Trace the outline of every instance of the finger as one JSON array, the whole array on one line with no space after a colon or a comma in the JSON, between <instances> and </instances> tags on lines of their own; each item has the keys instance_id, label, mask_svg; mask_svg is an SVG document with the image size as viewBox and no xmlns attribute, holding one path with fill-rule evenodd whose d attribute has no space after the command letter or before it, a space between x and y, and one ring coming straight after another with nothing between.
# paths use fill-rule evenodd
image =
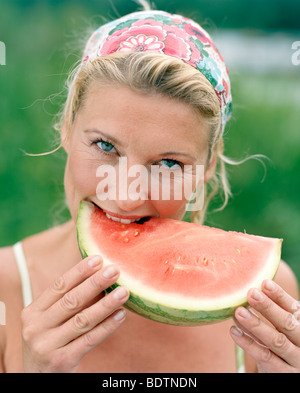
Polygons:
<instances>
[{"instance_id":1,"label":"finger","mask_svg":"<svg viewBox=\"0 0 300 393\"><path fill-rule=\"evenodd\" d=\"M103 298L89 307L83 310L70 319L56 330L56 347L61 347L90 331L106 319L110 315L122 306L129 298L129 292L127 288L119 286Z\"/></svg>"},{"instance_id":2,"label":"finger","mask_svg":"<svg viewBox=\"0 0 300 393\"><path fill-rule=\"evenodd\" d=\"M114 284L119 275L119 270L117 266L113 265L110 265L98 271L74 288L68 292L47 310L47 315L48 319L51 324L49 327L54 327L60 325L72 317L88 305L93 300L103 292L107 288Z\"/></svg>"},{"instance_id":3,"label":"finger","mask_svg":"<svg viewBox=\"0 0 300 393\"><path fill-rule=\"evenodd\" d=\"M288 364L292 366L296 367L300 366L299 361L299 356L300 352L299 348L295 345L288 339L286 335L278 331L273 327L263 321L258 317L250 311L243 307L239 307L235 312L235 316L240 326L244 331L244 327L250 333L251 337L259 346L259 342L264 343L262 344L273 352L276 355L282 359Z\"/></svg>"},{"instance_id":4,"label":"finger","mask_svg":"<svg viewBox=\"0 0 300 393\"><path fill-rule=\"evenodd\" d=\"M32 303L32 307L36 308L37 311L45 311L62 297L63 295L82 282L101 268L102 264L102 258L99 256L91 256L84 259L77 264L72 268L52 282L48 288L41 294L37 300Z\"/></svg>"},{"instance_id":5,"label":"finger","mask_svg":"<svg viewBox=\"0 0 300 393\"><path fill-rule=\"evenodd\" d=\"M111 315L106 318L103 322L95 326L93 329L82 335L68 345L68 350L79 362L83 356L84 356L91 350L102 342L113 333L117 330L124 321L126 316L126 311L123 309L119 309Z\"/></svg>"},{"instance_id":6,"label":"finger","mask_svg":"<svg viewBox=\"0 0 300 393\"><path fill-rule=\"evenodd\" d=\"M246 329L248 328L239 322L239 318L236 317L236 313L239 312L240 312L240 310L236 310L233 319L237 327L242 330L242 332L251 337L261 345L265 346L263 345L265 344L256 337L252 336L251 332L248 330ZM251 309L251 313L254 313L253 309L252 311Z\"/></svg>"},{"instance_id":7,"label":"finger","mask_svg":"<svg viewBox=\"0 0 300 393\"><path fill-rule=\"evenodd\" d=\"M247 335L243 333L244 332L233 325L230 330L231 336L237 345L238 345L254 359L258 365L264 372L275 373L290 373L294 371L294 368L289 365L280 358L274 354L271 350L258 344L257 342Z\"/></svg>"},{"instance_id":8,"label":"finger","mask_svg":"<svg viewBox=\"0 0 300 393\"><path fill-rule=\"evenodd\" d=\"M291 342L300 347L300 324L292 313L281 307L283 306L289 310L291 310L291 305L296 301L274 283L276 285L275 289L274 300L257 289L251 289L248 293L248 300L249 304L271 323L280 332L287 336ZM276 300L279 304L275 302Z\"/></svg>"},{"instance_id":9,"label":"finger","mask_svg":"<svg viewBox=\"0 0 300 393\"><path fill-rule=\"evenodd\" d=\"M297 311L300 311L300 303L282 289L278 284L271 280L264 280L262 284L262 291L269 297L277 304L282 308L289 312L293 314L297 314ZM300 317L299 313L298 314Z\"/></svg>"}]
</instances>

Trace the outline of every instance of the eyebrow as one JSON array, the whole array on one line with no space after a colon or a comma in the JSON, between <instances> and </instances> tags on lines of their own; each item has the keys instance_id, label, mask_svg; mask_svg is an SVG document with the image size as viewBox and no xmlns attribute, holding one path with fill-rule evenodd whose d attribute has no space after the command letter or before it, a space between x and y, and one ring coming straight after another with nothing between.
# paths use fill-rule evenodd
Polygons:
<instances>
[{"instance_id":1,"label":"eyebrow","mask_svg":"<svg viewBox=\"0 0 300 393\"><path fill-rule=\"evenodd\" d=\"M95 133L99 134L105 138L113 143L118 145L122 147L122 143L118 140L115 138L111 136L106 134L103 132L97 129L87 129L83 131L86 133ZM166 151L168 152L159 153L158 155L162 157L167 156L184 156L189 158L194 161L196 161L196 158L188 153L182 152Z\"/></svg>"},{"instance_id":2,"label":"eyebrow","mask_svg":"<svg viewBox=\"0 0 300 393\"><path fill-rule=\"evenodd\" d=\"M196 161L196 158L191 155L187 153L181 152L175 152L169 151L171 152L165 152L158 155L163 156L184 156L189 158L194 161Z\"/></svg>"},{"instance_id":3,"label":"eyebrow","mask_svg":"<svg viewBox=\"0 0 300 393\"><path fill-rule=\"evenodd\" d=\"M109 140L115 144L117 144L121 146L122 146L122 143L115 138L109 135L108 135L101 131L96 129L87 129L83 131L86 133L93 133L91 132L99 134L105 138Z\"/></svg>"}]
</instances>

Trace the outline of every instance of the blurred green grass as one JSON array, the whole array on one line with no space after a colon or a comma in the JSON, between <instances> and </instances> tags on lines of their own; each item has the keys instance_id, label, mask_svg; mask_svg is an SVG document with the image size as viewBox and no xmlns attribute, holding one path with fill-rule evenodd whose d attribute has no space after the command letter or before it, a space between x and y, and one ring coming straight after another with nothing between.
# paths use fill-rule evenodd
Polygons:
<instances>
[{"instance_id":1,"label":"blurred green grass","mask_svg":"<svg viewBox=\"0 0 300 393\"><path fill-rule=\"evenodd\" d=\"M63 98L62 90L68 72L80 54L80 36L87 37L86 24L92 26L102 22L101 14L93 16L91 10L82 3L68 3L53 7L45 2L40 2L25 10L7 2L1 5L0 26L0 40L5 42L7 50L7 65L0 68L0 145L1 149L0 160L0 246L11 244L22 238L43 230L67 219L69 215L64 205L63 177L65 157L63 150L45 157L29 157L22 152L37 153L51 150L58 138L53 130L54 116L59 111ZM253 159L239 166L229 166L228 170L233 196L226 208L220 212L211 212L222 203L217 200L213 204L207 217L207 224L230 230L244 231L258 235L279 237L284 239L282 256L293 269L300 281L300 266L299 262L300 248L299 240L300 228L300 184L299 180L300 160L299 69L297 74L250 75L233 74L231 78L234 98L234 115L225 135L225 154L234 159L241 159L252 154L264 154L270 159L265 161L266 171L261 163Z\"/></svg>"}]
</instances>

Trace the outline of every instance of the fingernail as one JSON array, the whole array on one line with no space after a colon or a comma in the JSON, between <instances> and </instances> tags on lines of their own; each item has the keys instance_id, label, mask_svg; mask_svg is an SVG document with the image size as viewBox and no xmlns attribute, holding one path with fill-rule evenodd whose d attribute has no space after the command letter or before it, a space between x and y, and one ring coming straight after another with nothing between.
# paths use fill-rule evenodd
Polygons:
<instances>
[{"instance_id":1,"label":"fingernail","mask_svg":"<svg viewBox=\"0 0 300 393\"><path fill-rule=\"evenodd\" d=\"M236 336L241 337L243 335L243 331L236 326L232 326L231 329L232 334L234 334Z\"/></svg>"},{"instance_id":2,"label":"fingernail","mask_svg":"<svg viewBox=\"0 0 300 393\"><path fill-rule=\"evenodd\" d=\"M252 315L246 308L242 307L241 306L238 310L238 312L239 316L240 316L247 319L251 317Z\"/></svg>"},{"instance_id":3,"label":"fingernail","mask_svg":"<svg viewBox=\"0 0 300 393\"><path fill-rule=\"evenodd\" d=\"M115 299L120 300L123 298L127 297L128 295L128 289L125 287L117 287L113 292L113 296Z\"/></svg>"},{"instance_id":4,"label":"fingernail","mask_svg":"<svg viewBox=\"0 0 300 393\"><path fill-rule=\"evenodd\" d=\"M275 283L271 280L265 280L264 284L264 288L268 291L270 292L274 291L276 287Z\"/></svg>"},{"instance_id":5,"label":"fingernail","mask_svg":"<svg viewBox=\"0 0 300 393\"><path fill-rule=\"evenodd\" d=\"M118 272L118 268L114 265L109 265L103 269L102 274L104 278L108 279L112 278L117 275Z\"/></svg>"},{"instance_id":6,"label":"fingernail","mask_svg":"<svg viewBox=\"0 0 300 393\"><path fill-rule=\"evenodd\" d=\"M288 330L292 330L296 327L299 326L299 322L296 317L295 315L292 315L290 319L287 324L287 328Z\"/></svg>"},{"instance_id":7,"label":"fingernail","mask_svg":"<svg viewBox=\"0 0 300 393\"><path fill-rule=\"evenodd\" d=\"M116 321L120 321L125 318L126 314L126 311L123 309L122 309L117 312L116 313L113 317Z\"/></svg>"},{"instance_id":8,"label":"fingernail","mask_svg":"<svg viewBox=\"0 0 300 393\"><path fill-rule=\"evenodd\" d=\"M88 265L91 267L96 267L96 266L100 265L100 264L102 260L103 259L99 256L95 256L93 257L88 261Z\"/></svg>"},{"instance_id":9,"label":"fingernail","mask_svg":"<svg viewBox=\"0 0 300 393\"><path fill-rule=\"evenodd\" d=\"M262 301L264 299L264 295L257 289L254 289L251 294L251 296L254 300L258 301Z\"/></svg>"}]
</instances>

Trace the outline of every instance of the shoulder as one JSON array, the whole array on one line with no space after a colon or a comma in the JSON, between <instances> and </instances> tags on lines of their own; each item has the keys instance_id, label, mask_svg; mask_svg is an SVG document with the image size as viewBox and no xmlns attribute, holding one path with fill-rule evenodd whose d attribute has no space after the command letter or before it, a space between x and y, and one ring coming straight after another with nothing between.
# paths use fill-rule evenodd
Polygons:
<instances>
[{"instance_id":1,"label":"shoulder","mask_svg":"<svg viewBox=\"0 0 300 393\"><path fill-rule=\"evenodd\" d=\"M6 329L8 317L9 317L11 309L17 309L22 306L21 289L20 281L17 267L15 261L12 247L5 247L0 249L0 372L3 372L3 358L6 345L7 333L7 329Z\"/></svg>"},{"instance_id":2,"label":"shoulder","mask_svg":"<svg viewBox=\"0 0 300 393\"><path fill-rule=\"evenodd\" d=\"M13 290L18 286L19 286L20 282L18 271L14 256L13 249L12 247L5 247L0 249L0 300L7 300Z\"/></svg>"},{"instance_id":3,"label":"shoulder","mask_svg":"<svg viewBox=\"0 0 300 393\"><path fill-rule=\"evenodd\" d=\"M290 266L285 262L281 261L276 275L274 281L279 285L289 294L293 297L297 299L299 299L299 286L297 278Z\"/></svg>"},{"instance_id":4,"label":"shoulder","mask_svg":"<svg viewBox=\"0 0 300 393\"><path fill-rule=\"evenodd\" d=\"M18 296L19 292L21 296L21 283L17 266L14 256L13 249L12 247L5 247L0 249L0 301L5 304L7 310L8 306L14 302Z\"/></svg>"}]
</instances>

